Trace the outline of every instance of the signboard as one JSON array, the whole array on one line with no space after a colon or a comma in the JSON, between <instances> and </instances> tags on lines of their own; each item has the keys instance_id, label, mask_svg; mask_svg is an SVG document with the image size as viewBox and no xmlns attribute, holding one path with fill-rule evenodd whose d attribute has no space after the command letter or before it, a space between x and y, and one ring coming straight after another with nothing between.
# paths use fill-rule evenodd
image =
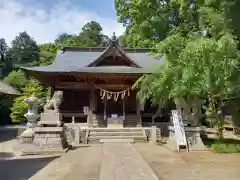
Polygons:
<instances>
[{"instance_id":1,"label":"signboard","mask_svg":"<svg viewBox=\"0 0 240 180\"><path fill-rule=\"evenodd\" d=\"M187 145L186 137L184 129L184 125L182 119L181 111L179 110L172 110L172 118L175 132L175 136L178 148L179 150L180 146L186 146L184 147L188 148Z\"/></svg>"},{"instance_id":2,"label":"signboard","mask_svg":"<svg viewBox=\"0 0 240 180\"><path fill-rule=\"evenodd\" d=\"M83 112L84 114L88 114L89 112L89 107L88 106L84 106L83 108Z\"/></svg>"}]
</instances>

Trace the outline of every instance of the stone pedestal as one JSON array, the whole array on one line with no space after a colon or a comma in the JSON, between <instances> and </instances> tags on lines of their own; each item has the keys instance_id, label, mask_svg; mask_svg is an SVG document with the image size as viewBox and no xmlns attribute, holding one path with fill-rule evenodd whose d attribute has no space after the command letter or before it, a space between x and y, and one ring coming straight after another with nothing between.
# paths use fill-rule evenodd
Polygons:
<instances>
[{"instance_id":1,"label":"stone pedestal","mask_svg":"<svg viewBox=\"0 0 240 180\"><path fill-rule=\"evenodd\" d=\"M61 103L62 92L58 91L60 92L56 92L52 99L44 107L45 111L41 114L40 119L36 126L36 120L39 116L37 113L37 105L36 107L37 102L36 98L32 97L25 100L26 103L28 103L29 107L28 113L24 116L28 119L29 124L29 128L25 131L24 131L20 137L20 147L23 154L35 154L46 153L61 152L65 152L69 148L64 131L62 117L58 110Z\"/></svg>"},{"instance_id":2,"label":"stone pedestal","mask_svg":"<svg viewBox=\"0 0 240 180\"><path fill-rule=\"evenodd\" d=\"M121 118L108 118L107 121L107 127L110 128L123 128L123 119Z\"/></svg>"},{"instance_id":3,"label":"stone pedestal","mask_svg":"<svg viewBox=\"0 0 240 180\"><path fill-rule=\"evenodd\" d=\"M200 134L203 130L203 128L199 127L186 127L184 128L187 140L188 146L190 151L194 151L205 150L207 149L204 145L200 136ZM177 150L178 149L177 146L175 135L174 127L173 126L169 126L169 137L168 141L166 145L167 147L173 150Z\"/></svg>"},{"instance_id":4,"label":"stone pedestal","mask_svg":"<svg viewBox=\"0 0 240 180\"><path fill-rule=\"evenodd\" d=\"M45 126L43 125L52 126L58 126L58 127L62 126L63 122L62 121L62 115L60 113L52 111L48 111L50 112L45 112L41 114L40 120L37 124L37 126Z\"/></svg>"},{"instance_id":5,"label":"stone pedestal","mask_svg":"<svg viewBox=\"0 0 240 180\"><path fill-rule=\"evenodd\" d=\"M66 149L68 148L68 146L66 138L64 134L63 127L39 127L35 128L35 136L33 142L34 145L39 148L39 151L62 152Z\"/></svg>"},{"instance_id":6,"label":"stone pedestal","mask_svg":"<svg viewBox=\"0 0 240 180\"><path fill-rule=\"evenodd\" d=\"M32 143L26 144L22 144L21 148L23 155L39 154L52 153L62 153L67 151L69 147L65 136L64 134L63 127L36 127L35 130L35 135L33 140Z\"/></svg>"}]
</instances>

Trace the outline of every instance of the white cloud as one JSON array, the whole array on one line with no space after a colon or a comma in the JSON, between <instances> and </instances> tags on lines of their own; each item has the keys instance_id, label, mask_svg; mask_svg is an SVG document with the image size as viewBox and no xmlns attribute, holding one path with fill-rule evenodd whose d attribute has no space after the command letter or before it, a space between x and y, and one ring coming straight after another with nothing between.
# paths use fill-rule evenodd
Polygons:
<instances>
[{"instance_id":1,"label":"white cloud","mask_svg":"<svg viewBox=\"0 0 240 180\"><path fill-rule=\"evenodd\" d=\"M24 6L17 0L3 0L4 2L2 8L0 5L0 37L4 37L9 44L21 31L27 31L31 37L33 37L38 43L42 43L51 42L57 37L57 35L63 32L76 34L80 32L83 25L87 22L94 20L99 22L103 28L103 33L107 35L111 36L114 31L116 35L120 35L123 33L124 29L121 24L117 23L115 19L103 17L99 17L96 13L83 10L76 9L73 5L69 3L71 1L63 1L66 3L58 3L54 5L51 9L47 11L37 5L31 6Z\"/></svg>"}]
</instances>

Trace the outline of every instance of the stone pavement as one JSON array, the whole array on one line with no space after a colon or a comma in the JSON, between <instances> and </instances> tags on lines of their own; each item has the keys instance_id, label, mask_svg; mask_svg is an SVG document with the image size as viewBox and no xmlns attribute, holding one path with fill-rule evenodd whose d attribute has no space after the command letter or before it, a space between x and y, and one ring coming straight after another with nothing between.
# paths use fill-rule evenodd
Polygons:
<instances>
[{"instance_id":1,"label":"stone pavement","mask_svg":"<svg viewBox=\"0 0 240 180\"><path fill-rule=\"evenodd\" d=\"M10 141L0 142L0 179L9 180L49 180L47 179L56 180L112 180L119 179L128 180L157 179L152 172L146 163L147 162L156 174L160 180L177 180L181 179L188 180L204 180L208 179L215 180L239 180L240 174L239 168L240 164L240 158L239 154L217 154L210 152L185 152L177 153L169 150L162 146L144 143L129 145L131 144L106 144L102 145L98 144L87 145L83 145L76 149L70 151L60 157L42 156L17 156L11 157L11 152L14 153L10 146L16 142ZM142 159L143 157L146 161L145 163Z\"/></svg>"},{"instance_id":2,"label":"stone pavement","mask_svg":"<svg viewBox=\"0 0 240 180\"><path fill-rule=\"evenodd\" d=\"M135 149L130 143L107 143L102 145L102 160L100 172L100 180L158 180L157 176L156 176L152 170L148 165L142 158Z\"/></svg>"},{"instance_id":3,"label":"stone pavement","mask_svg":"<svg viewBox=\"0 0 240 180\"><path fill-rule=\"evenodd\" d=\"M71 151L61 157L62 158L57 159L41 170L29 180L40 180L44 179L59 180L63 180L67 179L72 180L133 180L158 180L157 176L153 172L146 162L142 158L131 144L125 143L108 143L100 145L93 145L90 147L80 147L79 149Z\"/></svg>"},{"instance_id":4,"label":"stone pavement","mask_svg":"<svg viewBox=\"0 0 240 180\"><path fill-rule=\"evenodd\" d=\"M36 174L29 179L31 180L67 180L98 180L99 178L99 171L101 159L101 147L99 146L94 146L90 147L84 146L78 149L71 151L68 152L58 159L57 159L41 170Z\"/></svg>"}]
</instances>

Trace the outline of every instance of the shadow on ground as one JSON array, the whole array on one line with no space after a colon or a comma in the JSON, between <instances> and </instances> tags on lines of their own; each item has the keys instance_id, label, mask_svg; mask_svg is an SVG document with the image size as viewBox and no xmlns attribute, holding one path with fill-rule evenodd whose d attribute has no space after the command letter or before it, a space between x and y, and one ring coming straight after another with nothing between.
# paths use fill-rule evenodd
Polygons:
<instances>
[{"instance_id":1,"label":"shadow on ground","mask_svg":"<svg viewBox=\"0 0 240 180\"><path fill-rule=\"evenodd\" d=\"M58 157L47 157L45 158L40 158L22 159L2 160L0 160L0 179L5 180L26 180L33 176L36 173Z\"/></svg>"},{"instance_id":2,"label":"shadow on ground","mask_svg":"<svg viewBox=\"0 0 240 180\"><path fill-rule=\"evenodd\" d=\"M11 158L15 156L13 153L7 152L0 152L0 161L2 159Z\"/></svg>"},{"instance_id":3,"label":"shadow on ground","mask_svg":"<svg viewBox=\"0 0 240 180\"><path fill-rule=\"evenodd\" d=\"M9 141L16 138L18 135L18 129L16 128L11 128L13 129L7 128L9 129L5 128L7 129L1 129L0 132L0 143L4 142Z\"/></svg>"}]
</instances>

